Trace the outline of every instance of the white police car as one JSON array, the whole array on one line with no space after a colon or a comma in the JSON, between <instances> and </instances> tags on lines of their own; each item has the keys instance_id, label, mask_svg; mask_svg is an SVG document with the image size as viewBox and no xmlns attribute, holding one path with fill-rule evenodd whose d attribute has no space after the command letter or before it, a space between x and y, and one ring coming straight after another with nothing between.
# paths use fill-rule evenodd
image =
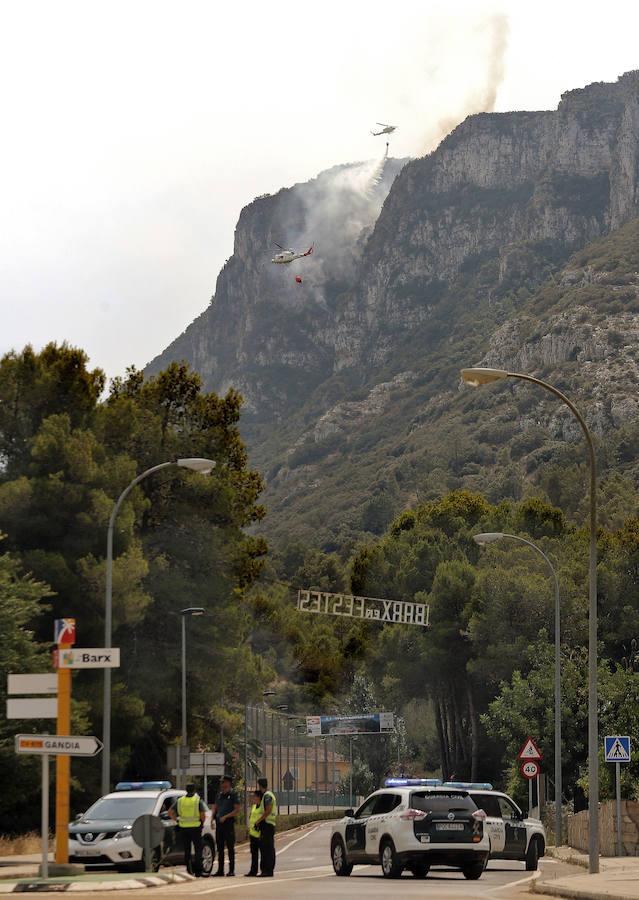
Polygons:
<instances>
[{"instance_id":1,"label":"white police car","mask_svg":"<svg viewBox=\"0 0 639 900\"><path fill-rule=\"evenodd\" d=\"M332 865L337 876L349 876L355 864L381 864L383 876L397 879L406 868L416 877L426 877L431 866L442 865L459 868L467 879L479 879L485 869L490 849L490 840L485 825L486 814L477 807L468 790L446 786L436 779L388 778L384 787L367 798L357 811L347 810L345 817L333 826L330 845Z\"/></svg>"},{"instance_id":2,"label":"white police car","mask_svg":"<svg viewBox=\"0 0 639 900\"><path fill-rule=\"evenodd\" d=\"M171 865L183 862L183 853L180 843L176 838L176 823L168 816L168 811L173 804L186 791L174 789L168 781L150 782L122 782L116 785L116 790L100 798L88 810L69 825L69 861L91 867L114 867L119 870L144 870L143 851L133 840L131 832L134 820L140 815L151 814L159 817L165 828L165 836L161 846L154 850L153 859L154 872L162 865ZM215 839L211 824L211 815L207 812L203 833L202 875L211 875L215 858Z\"/></svg>"},{"instance_id":3,"label":"white police car","mask_svg":"<svg viewBox=\"0 0 639 900\"><path fill-rule=\"evenodd\" d=\"M528 871L537 870L539 858L544 857L546 845L546 833L542 822L537 819L526 818L523 812L507 794L492 790L492 785L448 783L467 787L470 795L478 808L483 809L487 816L485 825L490 838L490 859L507 859L524 861Z\"/></svg>"}]
</instances>

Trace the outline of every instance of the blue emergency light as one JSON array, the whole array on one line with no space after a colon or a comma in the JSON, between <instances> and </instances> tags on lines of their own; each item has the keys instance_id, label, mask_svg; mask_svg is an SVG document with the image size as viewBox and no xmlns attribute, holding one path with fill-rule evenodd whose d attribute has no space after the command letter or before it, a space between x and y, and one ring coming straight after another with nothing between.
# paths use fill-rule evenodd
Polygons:
<instances>
[{"instance_id":1,"label":"blue emergency light","mask_svg":"<svg viewBox=\"0 0 639 900\"><path fill-rule=\"evenodd\" d=\"M453 782L447 782L442 786L449 788L453 788L467 790L493 790L493 785L489 783Z\"/></svg>"},{"instance_id":2,"label":"blue emergency light","mask_svg":"<svg viewBox=\"0 0 639 900\"><path fill-rule=\"evenodd\" d=\"M115 791L131 791L135 790L142 791L156 791L169 790L172 786L170 781L150 781L148 782L120 782L116 784Z\"/></svg>"},{"instance_id":3,"label":"blue emergency light","mask_svg":"<svg viewBox=\"0 0 639 900\"><path fill-rule=\"evenodd\" d=\"M385 779L384 784L385 787L403 787L407 786L416 787L438 787L442 785L441 779L414 778L390 777Z\"/></svg>"}]
</instances>

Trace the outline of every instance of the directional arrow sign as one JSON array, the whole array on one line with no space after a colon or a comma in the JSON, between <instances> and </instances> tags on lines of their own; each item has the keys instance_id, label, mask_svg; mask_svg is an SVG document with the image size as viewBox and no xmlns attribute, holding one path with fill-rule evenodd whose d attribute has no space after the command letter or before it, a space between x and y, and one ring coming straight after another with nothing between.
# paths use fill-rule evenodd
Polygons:
<instances>
[{"instance_id":1,"label":"directional arrow sign","mask_svg":"<svg viewBox=\"0 0 639 900\"><path fill-rule=\"evenodd\" d=\"M605 758L606 762L610 762L627 763L631 761L630 744L630 736L605 736Z\"/></svg>"},{"instance_id":2,"label":"directional arrow sign","mask_svg":"<svg viewBox=\"0 0 639 900\"><path fill-rule=\"evenodd\" d=\"M95 756L101 751L103 744L99 739L93 736L71 736L49 735L19 734L15 736L15 752L20 753L83 756Z\"/></svg>"},{"instance_id":3,"label":"directional arrow sign","mask_svg":"<svg viewBox=\"0 0 639 900\"><path fill-rule=\"evenodd\" d=\"M518 759L523 760L542 760L542 755L532 737L529 736L524 743L518 755Z\"/></svg>"}]
</instances>

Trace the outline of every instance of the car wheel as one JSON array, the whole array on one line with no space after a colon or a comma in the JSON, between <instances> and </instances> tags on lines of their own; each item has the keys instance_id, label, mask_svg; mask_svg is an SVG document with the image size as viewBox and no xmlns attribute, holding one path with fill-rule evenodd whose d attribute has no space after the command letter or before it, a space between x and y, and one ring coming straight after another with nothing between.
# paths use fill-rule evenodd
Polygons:
<instances>
[{"instance_id":1,"label":"car wheel","mask_svg":"<svg viewBox=\"0 0 639 900\"><path fill-rule=\"evenodd\" d=\"M539 851L539 847L537 839L534 836L530 841L525 860L525 867L527 871L535 871L538 869Z\"/></svg>"},{"instance_id":2,"label":"car wheel","mask_svg":"<svg viewBox=\"0 0 639 900\"><path fill-rule=\"evenodd\" d=\"M385 839L381 844L380 849L380 859L383 875L389 878L397 878L401 876L404 867L399 863L393 842L389 839Z\"/></svg>"},{"instance_id":3,"label":"car wheel","mask_svg":"<svg viewBox=\"0 0 639 900\"><path fill-rule=\"evenodd\" d=\"M423 863L413 865L410 869L414 877L419 878L423 878L427 877L430 867L429 863Z\"/></svg>"},{"instance_id":4,"label":"car wheel","mask_svg":"<svg viewBox=\"0 0 639 900\"><path fill-rule=\"evenodd\" d=\"M342 839L338 837L333 840L331 848L331 857L334 871L337 876L349 876L353 868L353 864L348 864L345 849Z\"/></svg>"},{"instance_id":5,"label":"car wheel","mask_svg":"<svg viewBox=\"0 0 639 900\"><path fill-rule=\"evenodd\" d=\"M485 857L467 864L462 867L462 872L465 878L469 880L478 880L485 870L487 862L487 857Z\"/></svg>"},{"instance_id":6,"label":"car wheel","mask_svg":"<svg viewBox=\"0 0 639 900\"><path fill-rule=\"evenodd\" d=\"M215 847L211 837L205 837L203 841L202 850L202 877L209 877L212 873L215 861Z\"/></svg>"}]
</instances>

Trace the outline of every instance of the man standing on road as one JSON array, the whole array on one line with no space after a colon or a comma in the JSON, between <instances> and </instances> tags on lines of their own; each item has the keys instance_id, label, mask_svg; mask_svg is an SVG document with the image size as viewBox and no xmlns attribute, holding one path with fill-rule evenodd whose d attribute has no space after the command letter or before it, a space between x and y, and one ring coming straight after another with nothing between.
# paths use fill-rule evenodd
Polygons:
<instances>
[{"instance_id":1,"label":"man standing on road","mask_svg":"<svg viewBox=\"0 0 639 900\"><path fill-rule=\"evenodd\" d=\"M260 809L260 816L256 822L256 826L260 832L261 877L273 877L276 859L275 842L274 843L277 812L277 802L274 793L268 790L268 783L266 778L259 778L258 784L263 794Z\"/></svg>"},{"instance_id":2,"label":"man standing on road","mask_svg":"<svg viewBox=\"0 0 639 900\"><path fill-rule=\"evenodd\" d=\"M185 867L197 877L202 875L202 828L205 820L206 806L195 792L195 785L189 782L186 786L187 795L179 797L169 810L170 817L178 822L181 839L183 843ZM193 858L191 862L191 851L193 847Z\"/></svg>"},{"instance_id":3,"label":"man standing on road","mask_svg":"<svg viewBox=\"0 0 639 900\"><path fill-rule=\"evenodd\" d=\"M216 835L218 854L218 869L215 874L219 876L224 876L224 853L225 845L228 850L229 864L228 876L235 876L235 819L240 811L240 805L239 798L236 792L232 790L232 778L226 774L222 780L221 789L212 808L212 813L216 820Z\"/></svg>"}]
</instances>

